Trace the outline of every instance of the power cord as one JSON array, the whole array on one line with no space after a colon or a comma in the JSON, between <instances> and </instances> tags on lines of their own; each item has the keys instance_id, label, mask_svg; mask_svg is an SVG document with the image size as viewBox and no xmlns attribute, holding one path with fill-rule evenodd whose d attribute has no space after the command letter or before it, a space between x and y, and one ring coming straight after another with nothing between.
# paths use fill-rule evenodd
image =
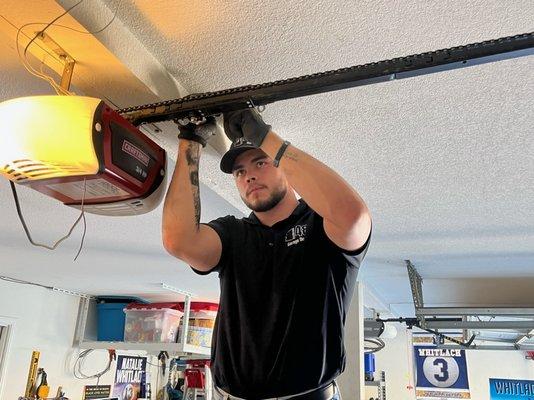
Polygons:
<instances>
[{"instance_id":1,"label":"power cord","mask_svg":"<svg viewBox=\"0 0 534 400\"><path fill-rule=\"evenodd\" d=\"M36 33L26 46L23 52L22 56L20 52L19 41L19 37L22 29L29 24L22 25L17 32L16 41L16 45L19 59L25 68L32 74L47 81L55 90L58 95L71 95L72 93L58 85L53 78L47 75L41 73L33 68L27 60L27 51L30 45L34 42L36 38L43 34L52 24L65 15L85 0L80 0L64 12L47 24L44 29Z\"/></svg>"},{"instance_id":2,"label":"power cord","mask_svg":"<svg viewBox=\"0 0 534 400\"><path fill-rule=\"evenodd\" d=\"M86 181L84 178L84 189L82 198L81 203L81 212L79 216L71 227L67 234L58 240L51 246L44 244L35 242L32 238L22 213L20 205L18 196L15 185L11 180L10 183L18 215L21 222L24 230L29 241L32 245L45 248L49 250L55 250L59 244L65 240L70 236L74 229L81 220L83 220L83 232L79 248L77 253L74 259L75 262L82 250L86 232L86 220L84 210L84 204L86 192Z\"/></svg>"},{"instance_id":3,"label":"power cord","mask_svg":"<svg viewBox=\"0 0 534 400\"><path fill-rule=\"evenodd\" d=\"M365 342L373 344L375 347L364 346L365 353L375 353L381 350L385 347L385 343L382 339L378 338L364 338Z\"/></svg>"},{"instance_id":4,"label":"power cord","mask_svg":"<svg viewBox=\"0 0 534 400\"><path fill-rule=\"evenodd\" d=\"M108 350L108 356L109 354L108 362L106 366L102 371L92 375L86 375L82 370L83 364L87 356L95 350L93 349L88 349L81 352L78 356L73 367L73 371L75 378L82 380L89 379L97 379L97 386L100 380L100 377L110 371L112 363L116 359L116 355L115 350Z\"/></svg>"},{"instance_id":5,"label":"power cord","mask_svg":"<svg viewBox=\"0 0 534 400\"><path fill-rule=\"evenodd\" d=\"M55 24L55 22L61 18L83 2L84 0L80 0L57 17L48 23L28 23L23 25L17 30L16 41L16 46L19 59L28 72L48 82L54 89L58 95L72 95L73 93L61 87L51 76L37 70L33 67L31 65L27 59L27 51L33 42L46 31L49 27L54 26L72 30L73 31L84 34L95 34L100 33L109 27L113 23L116 18L119 7L122 0L118 0L112 19L105 25L101 28L95 31L83 31L63 25ZM46 25L43 29L37 32L31 39L24 49L23 54L21 54L19 43L19 37L25 27L34 25Z\"/></svg>"}]
</instances>

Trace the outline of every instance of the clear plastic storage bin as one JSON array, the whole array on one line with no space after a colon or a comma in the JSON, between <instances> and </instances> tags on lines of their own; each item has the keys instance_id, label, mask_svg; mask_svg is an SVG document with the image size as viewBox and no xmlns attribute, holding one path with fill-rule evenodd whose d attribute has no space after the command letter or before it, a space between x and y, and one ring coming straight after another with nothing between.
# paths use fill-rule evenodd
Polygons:
<instances>
[{"instance_id":1,"label":"clear plastic storage bin","mask_svg":"<svg viewBox=\"0 0 534 400\"><path fill-rule=\"evenodd\" d=\"M128 342L150 342L171 343L176 342L181 318L183 314L182 312L174 309L159 307L153 304L140 305L130 306L124 310L126 315L124 336L124 340Z\"/></svg>"},{"instance_id":2,"label":"clear plastic storage bin","mask_svg":"<svg viewBox=\"0 0 534 400\"><path fill-rule=\"evenodd\" d=\"M189 325L187 339L187 343L192 345L204 347L211 347L213 330L218 308L218 304L201 302L191 302L191 309L189 319Z\"/></svg>"}]
</instances>

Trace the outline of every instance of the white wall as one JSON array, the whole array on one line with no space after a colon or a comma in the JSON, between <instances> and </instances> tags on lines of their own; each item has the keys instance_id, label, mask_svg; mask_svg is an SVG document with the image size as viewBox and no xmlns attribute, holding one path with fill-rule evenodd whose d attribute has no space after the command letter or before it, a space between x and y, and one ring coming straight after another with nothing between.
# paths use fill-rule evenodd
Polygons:
<instances>
[{"instance_id":1,"label":"white wall","mask_svg":"<svg viewBox=\"0 0 534 400\"><path fill-rule=\"evenodd\" d=\"M346 352L346 365L344 373L336 380L343 398L348 399L360 399L364 391L363 381L364 377L363 363L363 286L359 281L356 285L350 308L346 320L344 341Z\"/></svg>"},{"instance_id":2,"label":"white wall","mask_svg":"<svg viewBox=\"0 0 534 400\"><path fill-rule=\"evenodd\" d=\"M470 387L472 388L472 399L476 400L489 399L489 378L498 378L521 379L534 380L534 361L525 359L525 352L521 351L468 351L467 356L467 361L469 372ZM478 373L471 373L476 370Z\"/></svg>"},{"instance_id":3,"label":"white wall","mask_svg":"<svg viewBox=\"0 0 534 400\"><path fill-rule=\"evenodd\" d=\"M72 346L76 323L79 298L37 287L11 283L0 281L0 320L8 320L14 323L10 345L8 350L2 399L15 399L24 394L32 350L37 350L41 352L39 366L45 368L48 375L48 382L51 387L51 394L55 395L58 386L62 385L69 398L81 398L83 386L87 384L95 384L97 380L81 381L74 378L72 370L72 365L78 353ZM84 373L94 373L106 367L107 355L105 351L100 350L87 360ZM102 384L112 384L114 369L101 379Z\"/></svg>"},{"instance_id":4,"label":"white wall","mask_svg":"<svg viewBox=\"0 0 534 400\"><path fill-rule=\"evenodd\" d=\"M466 355L468 370L468 376L472 400L489 400L489 378L529 379L534 381L534 361L525 359L525 352L519 351L500 351L468 350ZM413 358L411 351L411 338L408 330L403 325L397 324L398 334L396 338L386 341L386 348L376 354L376 371L384 370L386 374L386 387L388 398L396 400L415 400L415 390L406 388L414 385L414 374L412 370Z\"/></svg>"}]
</instances>

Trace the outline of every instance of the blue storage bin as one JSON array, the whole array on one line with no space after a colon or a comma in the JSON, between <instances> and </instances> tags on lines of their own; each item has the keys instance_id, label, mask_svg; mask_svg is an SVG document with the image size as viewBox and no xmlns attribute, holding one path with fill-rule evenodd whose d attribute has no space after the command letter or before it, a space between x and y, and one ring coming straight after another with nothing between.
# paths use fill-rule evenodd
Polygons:
<instances>
[{"instance_id":1,"label":"blue storage bin","mask_svg":"<svg viewBox=\"0 0 534 400\"><path fill-rule=\"evenodd\" d=\"M365 353L364 356L364 369L365 373L373 373L376 371L375 362L375 354L373 353Z\"/></svg>"},{"instance_id":2,"label":"blue storage bin","mask_svg":"<svg viewBox=\"0 0 534 400\"><path fill-rule=\"evenodd\" d=\"M125 316L124 309L129 303L101 303L97 304L98 320L97 341L123 341L124 339Z\"/></svg>"},{"instance_id":3,"label":"blue storage bin","mask_svg":"<svg viewBox=\"0 0 534 400\"><path fill-rule=\"evenodd\" d=\"M145 300L135 296L124 296L111 295L107 296L99 296L97 299L97 341L124 341L124 331L126 315L123 310L131 303L149 303Z\"/></svg>"}]
</instances>

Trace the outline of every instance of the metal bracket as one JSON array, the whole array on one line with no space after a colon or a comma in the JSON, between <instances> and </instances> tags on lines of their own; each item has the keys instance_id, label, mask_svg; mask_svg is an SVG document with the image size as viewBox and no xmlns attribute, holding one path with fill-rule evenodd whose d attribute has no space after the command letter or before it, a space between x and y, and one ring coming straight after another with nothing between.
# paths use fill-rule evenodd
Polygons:
<instances>
[{"instance_id":1,"label":"metal bracket","mask_svg":"<svg viewBox=\"0 0 534 400\"><path fill-rule=\"evenodd\" d=\"M187 297L195 297L195 295L191 293L186 291L167 284L165 283L161 283L161 287L164 289L177 293L182 294Z\"/></svg>"},{"instance_id":2,"label":"metal bracket","mask_svg":"<svg viewBox=\"0 0 534 400\"><path fill-rule=\"evenodd\" d=\"M75 60L69 57L64 59L64 63L65 62L61 80L60 82L60 86L64 89L68 91L70 89L71 81L75 64Z\"/></svg>"},{"instance_id":3,"label":"metal bracket","mask_svg":"<svg viewBox=\"0 0 534 400\"><path fill-rule=\"evenodd\" d=\"M64 66L60 82L60 86L67 91L70 89L71 81L75 64L76 63L73 57L72 57L55 41L45 32L40 31L35 33L43 44L59 58L63 62Z\"/></svg>"},{"instance_id":4,"label":"metal bracket","mask_svg":"<svg viewBox=\"0 0 534 400\"><path fill-rule=\"evenodd\" d=\"M180 344L180 351L186 353L188 344L187 343L189 328L189 324L190 312L192 293L174 287L166 284L165 283L161 283L162 288L176 293L182 294L185 296L184 303L184 314L182 319L182 323L180 331L180 336L178 341Z\"/></svg>"},{"instance_id":5,"label":"metal bracket","mask_svg":"<svg viewBox=\"0 0 534 400\"><path fill-rule=\"evenodd\" d=\"M415 310L418 319L419 319L421 327L425 328L426 324L425 317L418 315L418 310L424 307L423 293L422 284L422 279L418 272L411 262L410 260L405 260L409 278Z\"/></svg>"},{"instance_id":6,"label":"metal bracket","mask_svg":"<svg viewBox=\"0 0 534 400\"><path fill-rule=\"evenodd\" d=\"M416 312L416 316L428 316L426 317L435 316L485 316L494 317L498 316L519 317L525 317L534 318L534 308L520 307L424 307Z\"/></svg>"},{"instance_id":7,"label":"metal bracket","mask_svg":"<svg viewBox=\"0 0 534 400\"><path fill-rule=\"evenodd\" d=\"M474 345L474 344L469 347L469 350L504 350L508 351L512 350L529 351L534 351L534 346L518 345L502 346L480 345ZM463 349L463 347L455 345L441 345L437 348L444 349Z\"/></svg>"},{"instance_id":8,"label":"metal bracket","mask_svg":"<svg viewBox=\"0 0 534 400\"><path fill-rule=\"evenodd\" d=\"M82 297L79 302L77 322L76 323L74 340L73 341L74 346L79 346L84 340L88 312L89 310L89 304L91 299L86 297Z\"/></svg>"},{"instance_id":9,"label":"metal bracket","mask_svg":"<svg viewBox=\"0 0 534 400\"><path fill-rule=\"evenodd\" d=\"M52 287L52 290L57 292L73 296L82 298L83 299L89 299L89 300L94 298L95 297L87 294L81 293L67 289L55 287Z\"/></svg>"},{"instance_id":10,"label":"metal bracket","mask_svg":"<svg viewBox=\"0 0 534 400\"><path fill-rule=\"evenodd\" d=\"M517 340L515 343L517 345L522 345L523 343L523 342L527 341L531 338L534 337L534 329L533 329L529 331L529 332L518 339Z\"/></svg>"}]
</instances>

